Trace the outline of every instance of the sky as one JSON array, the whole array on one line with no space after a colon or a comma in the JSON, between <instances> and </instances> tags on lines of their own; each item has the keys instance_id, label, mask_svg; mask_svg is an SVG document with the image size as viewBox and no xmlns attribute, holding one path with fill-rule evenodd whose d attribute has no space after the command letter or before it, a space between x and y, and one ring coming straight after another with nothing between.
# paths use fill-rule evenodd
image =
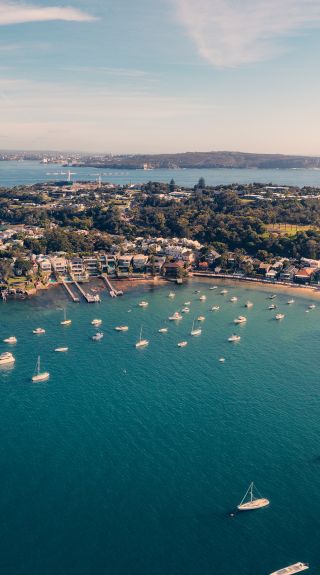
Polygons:
<instances>
[{"instance_id":1,"label":"sky","mask_svg":"<svg viewBox=\"0 0 320 575\"><path fill-rule=\"evenodd\" d=\"M0 0L0 149L67 150L109 153L165 153L191 151L226 150L265 153L320 155L319 119L320 80L318 58L320 51L320 0L38 0Z\"/></svg>"}]
</instances>

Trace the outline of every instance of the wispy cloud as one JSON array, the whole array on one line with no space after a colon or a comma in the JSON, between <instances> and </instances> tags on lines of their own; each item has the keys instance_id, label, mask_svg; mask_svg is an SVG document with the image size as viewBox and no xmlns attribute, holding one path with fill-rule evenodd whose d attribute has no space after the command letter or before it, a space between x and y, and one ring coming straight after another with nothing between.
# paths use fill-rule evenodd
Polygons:
<instances>
[{"instance_id":1,"label":"wispy cloud","mask_svg":"<svg viewBox=\"0 0 320 575\"><path fill-rule=\"evenodd\" d=\"M0 26L10 25L24 23L58 20L84 22L92 21L96 19L95 17L81 10L66 6L62 7L57 6L45 7L28 3L4 0L0 0Z\"/></svg>"},{"instance_id":2,"label":"wispy cloud","mask_svg":"<svg viewBox=\"0 0 320 575\"><path fill-rule=\"evenodd\" d=\"M250 63L267 60L288 49L284 39L294 35L300 34L307 29L320 27L320 5L319 0L197 0L172 0L175 6L179 22L183 25L188 35L195 43L200 55L211 64L218 67L235 67Z\"/></svg>"}]
</instances>

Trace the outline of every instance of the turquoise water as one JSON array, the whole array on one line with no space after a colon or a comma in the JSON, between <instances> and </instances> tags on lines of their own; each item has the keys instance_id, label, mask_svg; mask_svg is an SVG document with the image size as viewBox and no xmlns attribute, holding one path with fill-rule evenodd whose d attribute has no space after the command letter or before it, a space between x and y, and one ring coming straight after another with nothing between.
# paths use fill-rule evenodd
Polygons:
<instances>
[{"instance_id":1,"label":"turquoise water","mask_svg":"<svg viewBox=\"0 0 320 575\"><path fill-rule=\"evenodd\" d=\"M243 184L256 182L298 186L320 186L320 171L316 169L190 169L168 170L164 169L147 171L141 170L104 170L93 168L73 168L71 177L78 181L97 181L100 173L104 182L110 182L118 184L141 183L151 181L169 182L173 177L177 185L194 186L198 181L200 177L204 177L208 185L215 185L237 183ZM18 162L2 162L0 164L0 186L12 186L22 184L28 184L58 180L67 178L67 168L54 165L44 165L34 161Z\"/></svg>"},{"instance_id":2,"label":"turquoise water","mask_svg":"<svg viewBox=\"0 0 320 575\"><path fill-rule=\"evenodd\" d=\"M319 302L315 310L305 313L310 300L295 296L295 305L286 305L289 295L279 294L276 301L286 316L282 322L274 321L266 291L230 286L227 297L198 283L175 287L176 299L168 299L169 287L154 289L142 287L113 301L105 293L100 306L69 304L58 290L27 302L0 303L0 340L14 334L19 340L14 348L15 368L0 371L0 570L6 575L260 575L266 575L276 569L298 561L310 561L310 574L320 573L319 535L320 469ZM230 518L229 513L235 508L252 480L271 503L267 509ZM48 382L32 385L31 380L38 353L52 376ZM89 340L94 331L90 323L95 316L103 318L104 339L98 343ZM176 325L166 319L190 299L191 313ZM206 315L201 338L191 338L189 334L194 316ZM149 348L135 350L141 324L150 343ZM65 304L73 325L64 328L59 324ZM233 319L244 312L248 319L247 325L233 326ZM235 331L241 334L240 344L229 344L226 339ZM54 354L54 347L69 345L69 354ZM203 304L193 292L199 287L208 297ZM119 324L129 325L128 333L117 333L112 329ZM34 336L31 329L40 326L47 330L45 336ZM136 306L142 298L150 301L147 310ZM247 298L254 302L254 308L243 311ZM179 350L177 342L188 339L188 347ZM163 324L169 327L168 335L157 333ZM227 301L233 293L239 297L237 304ZM220 312L210 312L211 305L221 305ZM9 347L0 343L1 352Z\"/></svg>"}]
</instances>

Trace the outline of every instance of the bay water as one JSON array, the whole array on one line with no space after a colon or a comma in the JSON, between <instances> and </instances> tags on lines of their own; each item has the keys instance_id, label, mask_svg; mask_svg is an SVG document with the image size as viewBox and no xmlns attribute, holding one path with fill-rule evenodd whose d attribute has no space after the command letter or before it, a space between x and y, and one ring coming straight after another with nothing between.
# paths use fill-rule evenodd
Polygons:
<instances>
[{"instance_id":1,"label":"bay water","mask_svg":"<svg viewBox=\"0 0 320 575\"><path fill-rule=\"evenodd\" d=\"M313 311L307 309L312 300L297 293L294 305L286 305L291 295L279 291L275 301L285 316L284 321L274 321L275 312L268 310L270 291L239 285L228 286L228 294L222 297L220 288L211 292L208 283L193 281L184 286L174 286L175 299L167 298L172 286L153 288L141 286L114 301L103 291L101 305L71 304L58 288L27 301L0 303L0 341L13 334L19 342L10 348L17 361L12 369L0 369L0 570L6 575L262 575L298 561L310 561L310 574L320 573L320 386L318 361L320 341L320 300ZM231 515L252 480L271 506L255 512ZM51 376L47 382L34 385L31 381L38 354ZM190 312L179 322L169 322L168 316L181 309L186 301L191 301ZM95 332L90 320L101 317L104 337L99 343L90 339ZM205 316L200 337L190 337L191 324L200 314ZM141 326L150 346L139 350L135 348ZM65 306L72 323L69 327L60 326ZM246 325L235 326L232 321L240 314L248 317ZM241 341L234 345L227 341L232 332L241 334ZM33 328L41 326L47 330L43 336L32 335ZM113 330L116 325L129 325L129 332L119 333ZM54 353L55 347L69 346L67 354ZM143 298L150 303L145 310L137 305ZM248 298L255 304L250 310L243 307ZM189 342L183 350L176 346L182 339ZM210 312L212 305L220 305L220 312ZM197 288L208 298L201 303ZM233 294L239 298L235 304L228 301ZM167 334L157 333L165 325L169 330ZM10 347L0 342L1 353Z\"/></svg>"}]
</instances>

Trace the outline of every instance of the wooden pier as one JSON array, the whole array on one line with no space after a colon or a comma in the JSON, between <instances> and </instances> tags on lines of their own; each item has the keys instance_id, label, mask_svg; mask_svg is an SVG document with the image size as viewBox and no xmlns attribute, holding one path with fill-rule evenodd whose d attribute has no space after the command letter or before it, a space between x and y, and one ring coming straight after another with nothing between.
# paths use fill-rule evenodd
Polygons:
<instances>
[{"instance_id":1,"label":"wooden pier","mask_svg":"<svg viewBox=\"0 0 320 575\"><path fill-rule=\"evenodd\" d=\"M101 276L107 287L109 291L109 293L111 297L115 297L123 295L123 291L121 290L115 290L110 281L107 274L105 273L104 272Z\"/></svg>"}]
</instances>

